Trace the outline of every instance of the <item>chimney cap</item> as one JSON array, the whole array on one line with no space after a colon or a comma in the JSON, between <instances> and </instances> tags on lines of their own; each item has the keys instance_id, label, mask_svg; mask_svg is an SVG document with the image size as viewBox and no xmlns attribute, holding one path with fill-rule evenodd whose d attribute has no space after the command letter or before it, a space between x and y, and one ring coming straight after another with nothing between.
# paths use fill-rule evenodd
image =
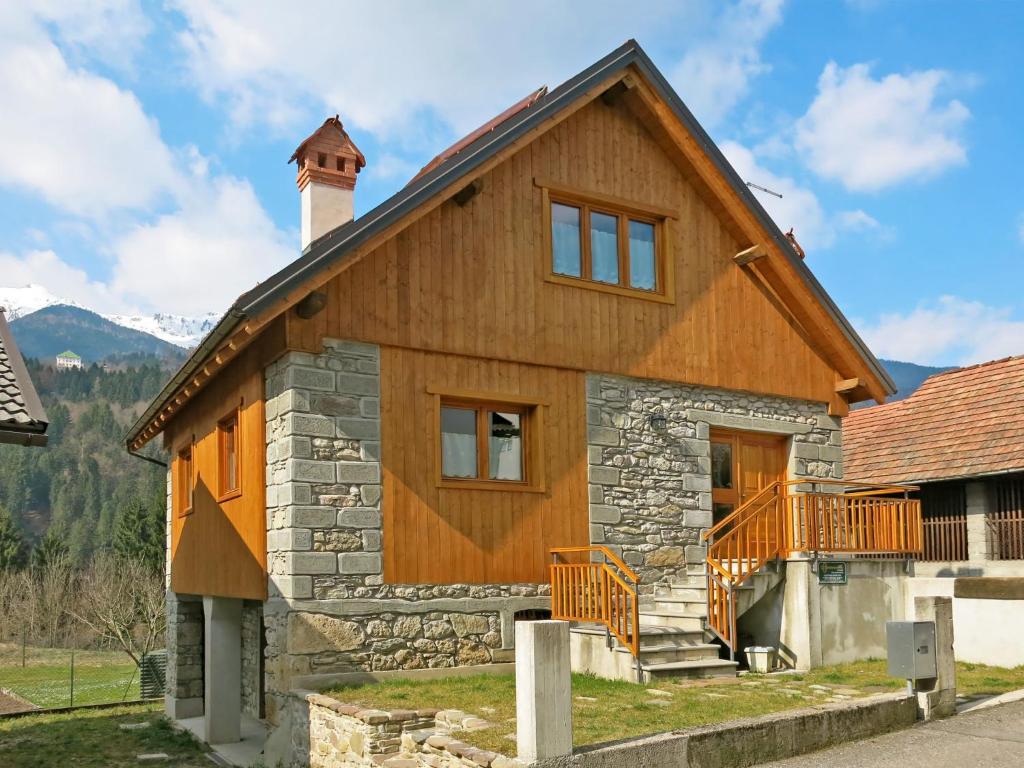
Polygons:
<instances>
[{"instance_id":1,"label":"chimney cap","mask_svg":"<svg viewBox=\"0 0 1024 768\"><path fill-rule=\"evenodd\" d=\"M310 143L317 139L326 138L336 141L339 137L354 153L356 160L356 172L366 166L365 157L355 145L345 130L338 114L334 116L327 118L320 127L299 144L287 163L299 161L301 166L301 159Z\"/></svg>"}]
</instances>

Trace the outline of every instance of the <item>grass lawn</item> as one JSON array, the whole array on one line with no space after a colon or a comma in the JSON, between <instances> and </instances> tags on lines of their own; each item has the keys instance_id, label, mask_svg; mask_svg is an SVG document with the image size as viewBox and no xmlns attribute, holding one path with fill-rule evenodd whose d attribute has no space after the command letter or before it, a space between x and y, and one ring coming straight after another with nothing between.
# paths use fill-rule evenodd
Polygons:
<instances>
[{"instance_id":1,"label":"grass lawn","mask_svg":"<svg viewBox=\"0 0 1024 768\"><path fill-rule=\"evenodd\" d=\"M605 680L587 675L573 675L573 717L574 743L578 746L771 713L829 701L858 698L880 692L900 690L906 683L886 677L885 661L871 661L817 669L805 675L750 675L735 679L665 681L646 686ZM479 747L505 754L515 753L515 685L513 676L476 676L427 681L392 679L375 685L335 688L324 692L346 703L383 708L456 708L495 724L490 728L459 734L460 739ZM998 693L1024 687L1024 667L1010 670L980 665L958 664L959 689L962 694Z\"/></svg>"},{"instance_id":2,"label":"grass lawn","mask_svg":"<svg viewBox=\"0 0 1024 768\"><path fill-rule=\"evenodd\" d=\"M70 706L71 700L71 650L30 647L25 650L24 667L21 646L16 644L0 644L0 688L8 689L40 707L45 708ZM122 651L76 651L74 655L74 705L138 700L139 695L139 682L136 667Z\"/></svg>"},{"instance_id":3,"label":"grass lawn","mask_svg":"<svg viewBox=\"0 0 1024 768\"><path fill-rule=\"evenodd\" d=\"M172 759L158 764L180 768L208 768L212 764L203 755L204 749L188 734L173 729L154 703L119 707L114 709L80 710L69 713L37 714L0 719L0 768L45 768L71 766L75 768L126 768L140 765L137 759L138 754L165 753ZM121 730L118 724L148 722L150 726L136 730Z\"/></svg>"}]
</instances>

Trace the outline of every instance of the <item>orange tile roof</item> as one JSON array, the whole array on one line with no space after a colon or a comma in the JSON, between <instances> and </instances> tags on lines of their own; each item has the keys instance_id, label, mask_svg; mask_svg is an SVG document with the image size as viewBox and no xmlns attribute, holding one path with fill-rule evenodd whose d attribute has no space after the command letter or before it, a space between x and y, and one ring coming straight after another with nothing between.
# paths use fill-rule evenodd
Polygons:
<instances>
[{"instance_id":1,"label":"orange tile roof","mask_svg":"<svg viewBox=\"0 0 1024 768\"><path fill-rule=\"evenodd\" d=\"M1024 470L1024 355L940 373L929 378L911 396L901 401L852 411L844 421L844 478L874 482L931 481Z\"/></svg>"}]
</instances>

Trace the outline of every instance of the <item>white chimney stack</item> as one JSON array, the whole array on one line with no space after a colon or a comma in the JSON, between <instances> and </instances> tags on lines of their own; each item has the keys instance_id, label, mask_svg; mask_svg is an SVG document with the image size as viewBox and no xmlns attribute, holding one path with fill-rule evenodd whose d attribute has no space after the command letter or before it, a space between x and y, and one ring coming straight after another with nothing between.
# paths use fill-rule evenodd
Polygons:
<instances>
[{"instance_id":1,"label":"white chimney stack","mask_svg":"<svg viewBox=\"0 0 1024 768\"><path fill-rule=\"evenodd\" d=\"M326 120L322 126L299 145L289 161L297 162L297 182L301 199L301 247L304 252L313 241L354 218L354 190L357 174L365 165L365 158L346 133L337 115Z\"/></svg>"}]
</instances>

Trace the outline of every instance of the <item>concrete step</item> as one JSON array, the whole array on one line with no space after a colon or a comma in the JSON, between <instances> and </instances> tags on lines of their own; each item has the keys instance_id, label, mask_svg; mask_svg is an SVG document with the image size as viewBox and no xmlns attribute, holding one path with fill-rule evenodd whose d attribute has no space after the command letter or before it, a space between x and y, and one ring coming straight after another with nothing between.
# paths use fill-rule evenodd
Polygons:
<instances>
[{"instance_id":1,"label":"concrete step","mask_svg":"<svg viewBox=\"0 0 1024 768\"><path fill-rule=\"evenodd\" d=\"M641 623L659 626L668 626L691 630L703 630L703 620L701 616L689 614L679 611L640 608L639 613Z\"/></svg>"},{"instance_id":2,"label":"concrete step","mask_svg":"<svg viewBox=\"0 0 1024 768\"><path fill-rule=\"evenodd\" d=\"M673 585L669 591L665 592L655 593L654 598L658 599L666 596L695 602L705 603L707 598L707 590L705 584L699 587L693 586L688 587Z\"/></svg>"},{"instance_id":3,"label":"concrete step","mask_svg":"<svg viewBox=\"0 0 1024 768\"><path fill-rule=\"evenodd\" d=\"M708 639L703 630L684 629L671 626L640 624L640 648L661 646L688 647L704 645ZM581 635L597 636L604 640L605 634L604 628L598 625L581 625L572 627L570 631Z\"/></svg>"},{"instance_id":4,"label":"concrete step","mask_svg":"<svg viewBox=\"0 0 1024 768\"><path fill-rule=\"evenodd\" d=\"M738 663L734 661L724 660L714 658L688 661L672 662L657 664L646 664L642 666L644 682L652 682L660 679L675 678L735 677Z\"/></svg>"}]
</instances>

